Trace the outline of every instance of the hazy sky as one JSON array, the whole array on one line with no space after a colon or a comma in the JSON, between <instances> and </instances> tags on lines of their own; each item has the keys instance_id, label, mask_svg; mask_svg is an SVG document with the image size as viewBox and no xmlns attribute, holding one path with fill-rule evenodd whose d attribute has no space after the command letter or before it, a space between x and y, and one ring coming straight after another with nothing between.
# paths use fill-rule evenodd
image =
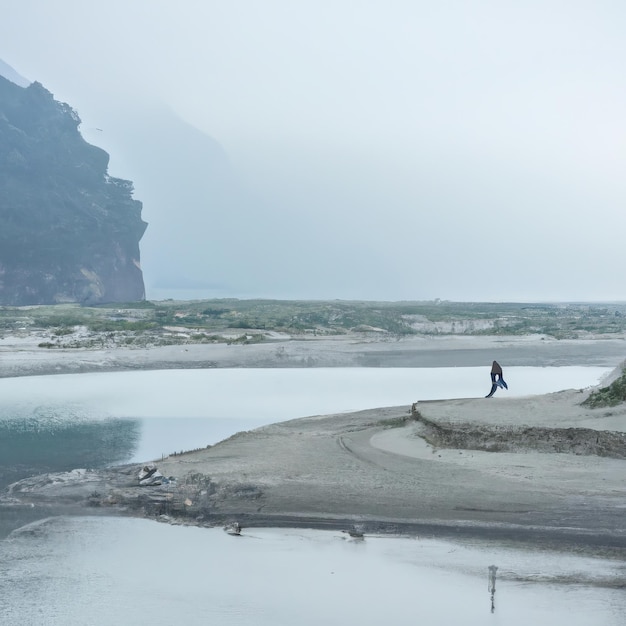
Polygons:
<instances>
[{"instance_id":1,"label":"hazy sky","mask_svg":"<svg viewBox=\"0 0 626 626\"><path fill-rule=\"evenodd\" d=\"M140 247L148 297L177 297L176 286L194 289L194 295L292 298L503 300L625 300L622 277L626 261L626 4L617 1L489 0L480 1L210 0L106 0L0 0L0 57L28 79L37 80L80 113L85 136L111 153L111 173L134 180L148 229ZM185 206L163 206L165 175L131 154L141 133L132 128L158 118L156 111L163 104L191 140L195 128L206 134L210 181L199 192L191 176L204 177L202 168L180 157L181 179L172 170L171 191L179 190ZM180 156L189 153L180 140Z\"/></svg>"}]
</instances>

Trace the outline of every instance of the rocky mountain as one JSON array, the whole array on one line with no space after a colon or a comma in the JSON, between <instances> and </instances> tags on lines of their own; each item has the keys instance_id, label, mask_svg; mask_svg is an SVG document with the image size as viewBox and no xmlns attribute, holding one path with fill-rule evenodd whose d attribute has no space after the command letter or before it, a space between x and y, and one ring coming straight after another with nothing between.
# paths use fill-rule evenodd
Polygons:
<instances>
[{"instance_id":1,"label":"rocky mountain","mask_svg":"<svg viewBox=\"0 0 626 626\"><path fill-rule=\"evenodd\" d=\"M147 225L141 218L142 203L133 198L133 185L130 181L112 177L108 173L109 156L105 151L86 142L79 131L80 118L69 105L56 101L50 92L37 82L22 86L0 76L0 305L20 305L77 302L88 304L143 300L145 295L139 245Z\"/></svg>"}]
</instances>

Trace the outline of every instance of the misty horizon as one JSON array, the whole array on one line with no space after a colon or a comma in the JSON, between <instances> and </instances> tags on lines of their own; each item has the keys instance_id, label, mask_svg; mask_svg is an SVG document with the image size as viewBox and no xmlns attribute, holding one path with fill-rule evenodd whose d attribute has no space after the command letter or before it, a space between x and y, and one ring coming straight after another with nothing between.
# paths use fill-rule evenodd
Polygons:
<instances>
[{"instance_id":1,"label":"misty horizon","mask_svg":"<svg viewBox=\"0 0 626 626\"><path fill-rule=\"evenodd\" d=\"M25 78L36 80L79 113L83 137L110 153L110 175L132 180L148 228L140 244L147 299L198 299L220 297L316 300L575 302L622 301L626 298L615 274L626 260L623 240L626 193L622 171L626 151L622 70L626 49L619 25L626 9L605 4L573 7L554 1L507 8L493 1L462 3L453 9L409 2L367 3L242 3L238 8L189 0L173 7L138 1L130 7L116 0L76 11L71 1L47 6L28 0L3 12L1 58Z\"/></svg>"}]
</instances>

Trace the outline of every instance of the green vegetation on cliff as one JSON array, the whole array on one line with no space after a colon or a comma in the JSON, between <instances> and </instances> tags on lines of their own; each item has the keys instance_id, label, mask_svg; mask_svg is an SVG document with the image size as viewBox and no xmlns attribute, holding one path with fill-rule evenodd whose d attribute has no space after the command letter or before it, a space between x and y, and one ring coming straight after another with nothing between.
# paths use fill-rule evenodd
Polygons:
<instances>
[{"instance_id":1,"label":"green vegetation on cliff","mask_svg":"<svg viewBox=\"0 0 626 626\"><path fill-rule=\"evenodd\" d=\"M621 376L615 380L609 385L592 392L586 400L582 402L582 406L587 406L591 408L596 408L616 406L626 401L626 370L624 370Z\"/></svg>"}]
</instances>

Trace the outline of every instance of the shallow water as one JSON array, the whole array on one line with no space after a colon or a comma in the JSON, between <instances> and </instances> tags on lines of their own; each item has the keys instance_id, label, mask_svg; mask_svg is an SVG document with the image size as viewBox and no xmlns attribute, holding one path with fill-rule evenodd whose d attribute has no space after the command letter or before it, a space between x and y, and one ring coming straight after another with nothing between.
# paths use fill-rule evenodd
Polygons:
<instances>
[{"instance_id":1,"label":"shallow water","mask_svg":"<svg viewBox=\"0 0 626 626\"><path fill-rule=\"evenodd\" d=\"M557 581L582 572L588 581L614 575L618 566L606 561L547 553L536 554L499 548L485 543L473 545L423 539L368 537L358 542L339 532L297 530L245 529L241 537L230 537L220 529L174 527L144 520L101 518L57 518L22 529L0 545L0 625L71 626L205 624L271 626L357 624L364 626L429 624L433 626L498 624L504 626L543 626L566 623L570 626L621 626L626 610L626 595L623 591ZM494 614L488 589L488 566L498 565ZM541 576L547 582L531 582Z\"/></svg>"}]
</instances>

